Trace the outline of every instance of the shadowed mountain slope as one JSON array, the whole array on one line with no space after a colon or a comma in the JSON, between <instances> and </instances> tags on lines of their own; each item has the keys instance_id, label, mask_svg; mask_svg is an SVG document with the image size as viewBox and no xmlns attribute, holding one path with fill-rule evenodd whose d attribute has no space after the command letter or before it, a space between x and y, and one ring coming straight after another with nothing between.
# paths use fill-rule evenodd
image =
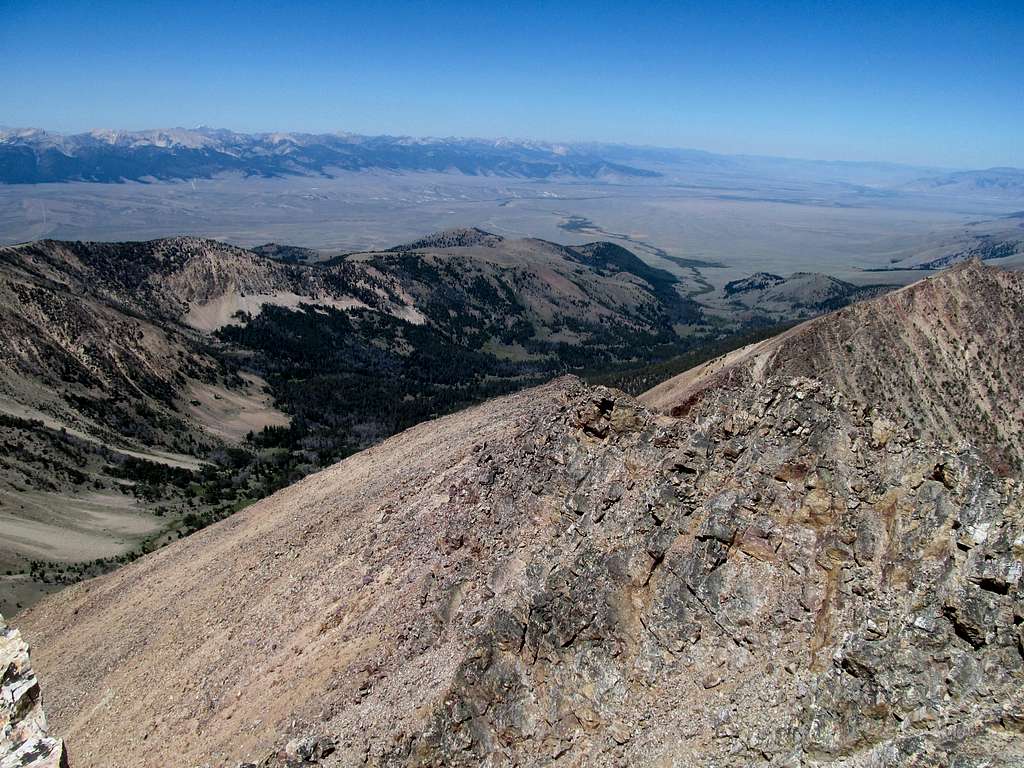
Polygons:
<instances>
[{"instance_id":1,"label":"shadowed mountain slope","mask_svg":"<svg viewBox=\"0 0 1024 768\"><path fill-rule=\"evenodd\" d=\"M618 246L601 245L616 252L616 259L593 259L597 244L572 249L538 240L506 241L476 230L472 239L443 233L391 252L338 257L327 264L285 263L255 252L199 238L175 238L139 243L65 243L51 240L0 249L0 324L7 339L0 370L2 394L90 432L157 445L180 444L190 434L186 399L190 382L242 386L234 369L219 352L227 341L241 343L263 331L250 325L286 324L303 318L335 318L364 347L375 345L398 357L419 342L407 337L420 325L440 343L457 344L475 352L532 356L557 357L578 344L605 350L615 360L637 344L672 343L671 322L680 315L697 318L700 310L675 290L672 275L652 268Z\"/></svg>"},{"instance_id":2,"label":"shadowed mountain slope","mask_svg":"<svg viewBox=\"0 0 1024 768\"><path fill-rule=\"evenodd\" d=\"M715 314L722 318L735 320L760 318L764 321L782 322L805 319L846 306L850 304L882 294L899 286L882 283L858 286L832 276L815 272L798 272L787 277L765 272L757 272L750 276L729 282L724 286L721 297L708 303L716 308Z\"/></svg>"}]
</instances>

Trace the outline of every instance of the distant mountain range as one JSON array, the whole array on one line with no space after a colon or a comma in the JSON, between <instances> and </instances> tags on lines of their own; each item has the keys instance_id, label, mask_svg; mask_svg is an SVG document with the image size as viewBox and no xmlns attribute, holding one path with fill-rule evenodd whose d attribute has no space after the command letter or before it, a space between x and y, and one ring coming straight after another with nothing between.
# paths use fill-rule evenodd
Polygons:
<instances>
[{"instance_id":1,"label":"distant mountain range","mask_svg":"<svg viewBox=\"0 0 1024 768\"><path fill-rule=\"evenodd\" d=\"M396 172L425 171L545 179L555 177L601 178L618 177L657 177L657 172L606 160L593 148L503 140L449 139L419 139L403 137L287 133L245 134L224 130L201 128L130 132L97 130L75 135L62 135L36 129L0 131L0 183L17 184L71 181L110 182L204 178L233 171L247 176L272 177L377 169Z\"/></svg>"},{"instance_id":2,"label":"distant mountain range","mask_svg":"<svg viewBox=\"0 0 1024 768\"><path fill-rule=\"evenodd\" d=\"M266 178L309 175L332 176L343 171L434 172L544 180L575 179L606 181L663 181L752 178L839 184L889 192L918 192L1006 198L1024 196L1024 171L1013 168L963 171L883 162L822 161L746 155L726 155L696 150L633 146L607 143L555 143L501 139L393 137L350 134L266 133L250 134L200 127L135 131L95 130L69 136L38 129L0 128L0 184L22 184L76 181L103 183L200 179L227 173Z\"/></svg>"},{"instance_id":3,"label":"distant mountain range","mask_svg":"<svg viewBox=\"0 0 1024 768\"><path fill-rule=\"evenodd\" d=\"M969 195L981 194L992 197L1017 198L1024 196L1024 170L1010 167L998 167L985 170L960 171L922 179L914 182L907 186L908 190Z\"/></svg>"}]
</instances>

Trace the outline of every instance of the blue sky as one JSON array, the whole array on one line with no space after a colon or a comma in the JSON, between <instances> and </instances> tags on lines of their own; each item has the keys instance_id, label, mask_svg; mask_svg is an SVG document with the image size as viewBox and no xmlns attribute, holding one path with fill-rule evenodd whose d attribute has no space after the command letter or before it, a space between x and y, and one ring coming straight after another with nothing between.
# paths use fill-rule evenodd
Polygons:
<instances>
[{"instance_id":1,"label":"blue sky","mask_svg":"<svg viewBox=\"0 0 1024 768\"><path fill-rule=\"evenodd\" d=\"M205 124L248 131L289 130L611 141L826 159L875 159L965 167L1024 164L1024 0L901 2L584 2L538 3L398 2L104 2L0 0L0 49L4 66L0 124L74 131L92 127L134 128Z\"/></svg>"}]
</instances>

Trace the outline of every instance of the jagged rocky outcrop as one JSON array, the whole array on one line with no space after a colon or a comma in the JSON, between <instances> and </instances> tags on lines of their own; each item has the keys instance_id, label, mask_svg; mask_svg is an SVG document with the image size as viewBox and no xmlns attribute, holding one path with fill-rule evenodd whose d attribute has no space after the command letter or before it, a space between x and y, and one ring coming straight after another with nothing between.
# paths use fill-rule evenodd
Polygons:
<instances>
[{"instance_id":1,"label":"jagged rocky outcrop","mask_svg":"<svg viewBox=\"0 0 1024 768\"><path fill-rule=\"evenodd\" d=\"M871 408L814 379L768 377L734 386L724 381L677 416L660 415L621 393L566 378L404 432L209 528L111 574L54 595L21 617L51 695L50 715L83 766L239 765L406 766L419 765L1012 766L1024 760L1024 607L1020 587L1024 540L1021 483L994 473L972 450L916 438L905 419Z\"/></svg>"},{"instance_id":2,"label":"jagged rocky outcrop","mask_svg":"<svg viewBox=\"0 0 1024 768\"><path fill-rule=\"evenodd\" d=\"M19 631L8 626L0 615L0 727L0 768L68 768L67 753L61 740L49 736L46 719L42 706L40 687L31 665L28 646L22 638Z\"/></svg>"}]
</instances>

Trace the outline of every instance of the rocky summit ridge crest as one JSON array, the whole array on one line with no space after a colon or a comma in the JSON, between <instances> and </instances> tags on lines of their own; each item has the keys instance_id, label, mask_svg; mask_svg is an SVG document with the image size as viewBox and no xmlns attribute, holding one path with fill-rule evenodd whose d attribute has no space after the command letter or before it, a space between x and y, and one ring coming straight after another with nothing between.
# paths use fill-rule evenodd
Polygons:
<instances>
[{"instance_id":1,"label":"rocky summit ridge crest","mask_svg":"<svg viewBox=\"0 0 1024 768\"><path fill-rule=\"evenodd\" d=\"M819 381L798 377L712 390L682 417L658 415L620 392L566 378L413 428L271 497L228 520L105 577L63 591L22 617L52 694L51 714L82 766L257 765L601 765L832 766L1019 765L1024 756L1024 657L1020 568L1024 538L1021 483L994 474L972 450L951 450L912 435L909 423L858 403Z\"/></svg>"}]
</instances>

